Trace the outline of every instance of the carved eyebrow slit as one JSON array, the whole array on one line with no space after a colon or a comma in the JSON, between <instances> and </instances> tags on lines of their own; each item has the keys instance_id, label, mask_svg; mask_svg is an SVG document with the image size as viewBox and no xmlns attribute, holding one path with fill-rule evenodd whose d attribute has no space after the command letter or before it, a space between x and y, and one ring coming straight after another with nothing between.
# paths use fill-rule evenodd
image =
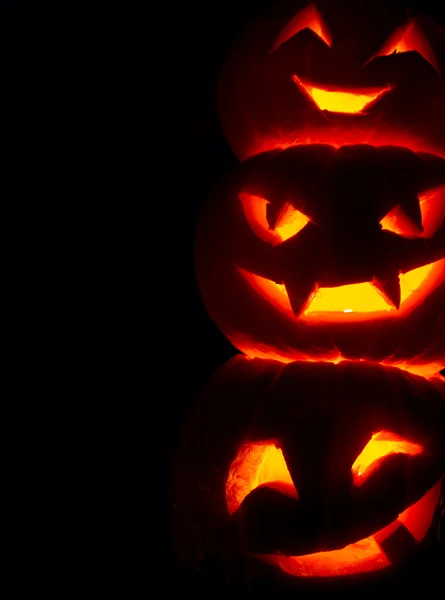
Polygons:
<instances>
[{"instance_id":1,"label":"carved eyebrow slit","mask_svg":"<svg viewBox=\"0 0 445 600\"><path fill-rule=\"evenodd\" d=\"M313 4L311 4L301 11L286 25L277 38L271 50L271 53L275 51L284 43L301 31L305 29L309 29L311 30L330 47L332 43L332 38L327 26L319 12Z\"/></svg>"},{"instance_id":2,"label":"carved eyebrow slit","mask_svg":"<svg viewBox=\"0 0 445 600\"><path fill-rule=\"evenodd\" d=\"M410 20L405 24L397 28L383 45L365 64L367 64L376 57L409 52L418 52L440 75L440 67L434 52L424 33L414 20Z\"/></svg>"}]
</instances>

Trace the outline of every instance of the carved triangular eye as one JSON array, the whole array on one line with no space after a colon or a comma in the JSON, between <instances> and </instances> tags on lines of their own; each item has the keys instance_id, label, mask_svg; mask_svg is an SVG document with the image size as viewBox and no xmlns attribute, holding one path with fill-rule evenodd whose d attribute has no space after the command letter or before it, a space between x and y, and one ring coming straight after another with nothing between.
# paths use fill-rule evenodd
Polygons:
<instances>
[{"instance_id":1,"label":"carved triangular eye","mask_svg":"<svg viewBox=\"0 0 445 600\"><path fill-rule=\"evenodd\" d=\"M266 199L243 192L239 194L239 198L243 206L244 213L247 221L255 234L261 239L273 245L279 244L294 236L298 233L306 226L310 219L300 211L294 208L290 203L286 203L279 205L273 205Z\"/></svg>"},{"instance_id":2,"label":"carved triangular eye","mask_svg":"<svg viewBox=\"0 0 445 600\"><path fill-rule=\"evenodd\" d=\"M419 454L423 452L422 446L407 440L391 432L381 431L371 436L370 440L357 458L352 466L353 485L357 487L361 486L375 470L377 470L385 459L391 455L400 453L411 456Z\"/></svg>"},{"instance_id":3,"label":"carved triangular eye","mask_svg":"<svg viewBox=\"0 0 445 600\"><path fill-rule=\"evenodd\" d=\"M282 44L304 29L310 29L323 41L329 46L331 46L332 40L329 30L321 15L314 5L311 4L301 11L291 20L281 32L277 38L271 50L272 53L279 48Z\"/></svg>"},{"instance_id":4,"label":"carved triangular eye","mask_svg":"<svg viewBox=\"0 0 445 600\"><path fill-rule=\"evenodd\" d=\"M229 514L233 514L239 507L249 493L260 486L267 486L298 500L298 494L287 467L283 454L274 441L268 442L255 442L243 444L231 465L226 484L226 500Z\"/></svg>"},{"instance_id":5,"label":"carved triangular eye","mask_svg":"<svg viewBox=\"0 0 445 600\"><path fill-rule=\"evenodd\" d=\"M420 227L411 219L408 216L401 206L398 205L386 214L380 222L382 229L394 233L403 237L408 237L412 238L421 236L423 231L422 227Z\"/></svg>"},{"instance_id":6,"label":"carved triangular eye","mask_svg":"<svg viewBox=\"0 0 445 600\"><path fill-rule=\"evenodd\" d=\"M432 238L441 225L445 217L445 186L441 186L436 188L422 192L415 201L409 202L402 206L398 205L388 212L380 222L382 229L394 233L403 237L414 238L422 237L425 238Z\"/></svg>"},{"instance_id":7,"label":"carved triangular eye","mask_svg":"<svg viewBox=\"0 0 445 600\"><path fill-rule=\"evenodd\" d=\"M440 68L433 50L424 33L413 19L407 23L397 28L379 50L367 61L368 63L374 58L378 56L388 56L397 53L416 52L422 56L440 74Z\"/></svg>"}]
</instances>

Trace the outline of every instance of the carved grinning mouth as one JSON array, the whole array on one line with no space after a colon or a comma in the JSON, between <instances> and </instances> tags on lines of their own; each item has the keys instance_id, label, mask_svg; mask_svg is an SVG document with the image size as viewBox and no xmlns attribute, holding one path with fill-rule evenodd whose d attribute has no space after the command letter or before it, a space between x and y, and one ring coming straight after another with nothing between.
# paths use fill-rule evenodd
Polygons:
<instances>
[{"instance_id":1,"label":"carved grinning mouth","mask_svg":"<svg viewBox=\"0 0 445 600\"><path fill-rule=\"evenodd\" d=\"M436 508L439 502L442 477L438 482L421 498L398 515L394 521L370 536L352 543L342 548L303 555L293 556L252 552L252 556L277 567L294 576L305 577L329 577L341 575L348 575L383 569L397 561L397 550L391 543L391 539L398 537L403 540L404 545L413 546L424 538L430 528ZM277 448L274 442L244 443L231 466L226 485L226 498L228 511L231 516L238 510L244 500L256 487L269 487L297 501L299 497L288 470L281 450ZM352 465L353 482L355 486L361 486L368 477L379 467L386 456L400 452L410 455L422 453L422 446L407 441L396 435L383 431L374 435Z\"/></svg>"},{"instance_id":2,"label":"carved grinning mouth","mask_svg":"<svg viewBox=\"0 0 445 600\"><path fill-rule=\"evenodd\" d=\"M331 577L341 575L349 575L384 569L393 563L389 549L385 550L385 541L398 532L404 531L408 540L413 545L423 539L431 525L434 513L440 499L440 493L441 479L417 502L404 511L389 525L371 536L348 545L341 549L298 556L292 556L252 553L253 556L263 561L280 568L290 575L302 577Z\"/></svg>"},{"instance_id":3,"label":"carved grinning mouth","mask_svg":"<svg viewBox=\"0 0 445 600\"><path fill-rule=\"evenodd\" d=\"M365 109L368 108L385 94L393 89L392 87L387 87L375 89L353 90L348 91L340 88L326 88L317 87L309 83L302 80L295 75L293 75L292 79L298 87L301 90L310 98L320 111L324 111L349 114L364 114Z\"/></svg>"},{"instance_id":4,"label":"carved grinning mouth","mask_svg":"<svg viewBox=\"0 0 445 600\"><path fill-rule=\"evenodd\" d=\"M445 280L445 258L435 262L399 275L400 295L400 308L390 302L377 286L375 282L367 282L336 287L316 287L315 291L309 295L304 304L298 318L308 321L356 322L362 320L389 318L406 315L418 305L422 303L431 292ZM278 309L290 316L294 316L290 301L284 284L279 284L249 272L238 267L240 273L253 288Z\"/></svg>"},{"instance_id":5,"label":"carved grinning mouth","mask_svg":"<svg viewBox=\"0 0 445 600\"><path fill-rule=\"evenodd\" d=\"M271 189L267 177L252 191L247 187L238 195L247 226L261 244L252 252L241 248L235 264L239 274L257 292L279 310L292 318L307 320L351 322L365 320L406 316L445 282L444 231L445 205L444 162L440 157L426 154L418 155L397 147L379 148L364 146L351 147L358 153L366 151L371 166L368 175L382 184L382 192L374 192L358 211L354 178L349 180L349 163L355 169L348 146L338 150L328 146L305 147L298 145L283 151L282 189ZM324 219L325 202L328 211L330 206L338 206L342 212L332 226ZM404 179L410 179L406 174L419 167L421 182L411 189ZM306 174L320 171L324 179L318 188ZM326 158L318 162L321 151L334 158L325 171ZM333 234L340 240L338 246L332 247ZM313 195L319 205L311 207L310 200Z\"/></svg>"},{"instance_id":6,"label":"carved grinning mouth","mask_svg":"<svg viewBox=\"0 0 445 600\"><path fill-rule=\"evenodd\" d=\"M319 110L324 111L349 114L364 114L364 110L385 94L394 88L390 86L374 89L347 90L334 87L318 87L307 81L302 80L295 74L291 77L295 83L315 104ZM374 58L409 52L416 52L440 74L440 68L433 50L423 31L414 20L410 20L396 29L378 51L366 61L365 65L371 62ZM273 52L283 43L304 29L309 29L331 49L332 43L332 37L326 24L321 15L314 6L310 6L299 13L285 28L278 37L272 49Z\"/></svg>"},{"instance_id":7,"label":"carved grinning mouth","mask_svg":"<svg viewBox=\"0 0 445 600\"><path fill-rule=\"evenodd\" d=\"M390 566L392 562L389 550L385 550L385 541L397 532L404 530L412 545L422 540L430 527L433 519L434 512L439 502L441 481L439 481L416 503L412 505L404 511L389 525L373 535L348 545L341 549L298 556L273 555L252 553L256 558L273 565L277 566L290 575L302 577L331 577L341 575L349 575L379 570Z\"/></svg>"}]
</instances>

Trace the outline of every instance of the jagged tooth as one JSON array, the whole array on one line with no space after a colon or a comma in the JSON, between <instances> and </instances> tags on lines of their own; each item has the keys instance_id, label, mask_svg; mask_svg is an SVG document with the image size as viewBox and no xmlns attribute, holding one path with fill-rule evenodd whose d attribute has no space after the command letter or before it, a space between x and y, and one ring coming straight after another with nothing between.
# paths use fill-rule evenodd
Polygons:
<instances>
[{"instance_id":1,"label":"jagged tooth","mask_svg":"<svg viewBox=\"0 0 445 600\"><path fill-rule=\"evenodd\" d=\"M421 234L423 230L422 217L419 200L416 195L411 196L404 197L401 204L402 209L409 218L414 224Z\"/></svg>"},{"instance_id":2,"label":"jagged tooth","mask_svg":"<svg viewBox=\"0 0 445 600\"><path fill-rule=\"evenodd\" d=\"M311 274L306 278L295 276L293 276L291 280L285 280L285 286L293 312L296 316L300 316L308 306L314 294L318 288L318 285L315 280L313 274Z\"/></svg>"},{"instance_id":3,"label":"jagged tooth","mask_svg":"<svg viewBox=\"0 0 445 600\"><path fill-rule=\"evenodd\" d=\"M373 284L380 292L385 298L388 302L398 309L400 308L401 296L400 282L398 276L394 276L388 279L374 278Z\"/></svg>"}]
</instances>

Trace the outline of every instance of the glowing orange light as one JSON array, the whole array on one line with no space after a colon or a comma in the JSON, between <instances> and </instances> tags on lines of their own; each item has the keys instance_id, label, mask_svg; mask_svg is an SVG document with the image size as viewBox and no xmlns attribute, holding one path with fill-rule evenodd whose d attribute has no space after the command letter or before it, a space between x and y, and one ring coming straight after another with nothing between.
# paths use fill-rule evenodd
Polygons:
<instances>
[{"instance_id":1,"label":"glowing orange light","mask_svg":"<svg viewBox=\"0 0 445 600\"><path fill-rule=\"evenodd\" d=\"M423 231L416 226L406 214L400 206L393 208L380 222L382 229L387 230L402 236L432 238L439 228L445 216L445 186L441 186L419 195L419 202L422 221Z\"/></svg>"},{"instance_id":2,"label":"glowing orange light","mask_svg":"<svg viewBox=\"0 0 445 600\"><path fill-rule=\"evenodd\" d=\"M423 266L403 274L399 275L400 286L401 290L401 302L405 302L409 297L419 289L436 267L437 264L442 270L445 265L445 258L441 261Z\"/></svg>"},{"instance_id":3,"label":"glowing orange light","mask_svg":"<svg viewBox=\"0 0 445 600\"><path fill-rule=\"evenodd\" d=\"M282 31L276 40L272 48L271 52L273 52L279 48L282 44L304 29L310 29L324 41L329 46L331 46L332 41L330 33L320 14L314 5L311 4L298 13L286 26Z\"/></svg>"},{"instance_id":4,"label":"glowing orange light","mask_svg":"<svg viewBox=\"0 0 445 600\"><path fill-rule=\"evenodd\" d=\"M324 313L328 312L350 314L359 312L363 313L389 311L393 308L386 301L377 291L371 283L365 282L366 283L354 284L332 288L319 288L316 293L311 303L304 313L307 315L311 313Z\"/></svg>"},{"instance_id":5,"label":"glowing orange light","mask_svg":"<svg viewBox=\"0 0 445 600\"><path fill-rule=\"evenodd\" d=\"M397 519L374 535L347 546L343 549L300 556L290 556L253 554L258 558L263 561L277 566L286 572L294 576L307 577L328 577L373 571L382 569L390 565L391 563L379 545L392 534L403 524L412 534L415 539L419 541L423 539L431 525L434 512L440 498L441 479L437 484L432 488L417 502L400 514Z\"/></svg>"},{"instance_id":6,"label":"glowing orange light","mask_svg":"<svg viewBox=\"0 0 445 600\"><path fill-rule=\"evenodd\" d=\"M280 236L281 240L285 241L295 235L304 228L309 221L309 218L299 211L293 208L290 204L286 204L280 216L274 231Z\"/></svg>"},{"instance_id":7,"label":"glowing orange light","mask_svg":"<svg viewBox=\"0 0 445 600\"><path fill-rule=\"evenodd\" d=\"M328 577L380 570L391 564L372 536L349 545L342 549L326 552L320 552L308 555L300 556L256 555L260 559L270 564L274 564L290 575L304 577Z\"/></svg>"},{"instance_id":8,"label":"glowing orange light","mask_svg":"<svg viewBox=\"0 0 445 600\"><path fill-rule=\"evenodd\" d=\"M278 244L292 237L301 231L309 221L309 218L288 203L284 205L282 210L273 229L270 228L267 219L267 206L269 203L266 199L246 193L240 193L239 197L243 205L244 213L249 224L252 229L257 236L264 241L274 245Z\"/></svg>"},{"instance_id":9,"label":"glowing orange light","mask_svg":"<svg viewBox=\"0 0 445 600\"><path fill-rule=\"evenodd\" d=\"M441 481L439 481L422 499L408 508L399 515L398 521L406 527L417 541L421 541L425 536L431 525L433 516L435 509L439 502L441 493Z\"/></svg>"},{"instance_id":10,"label":"glowing orange light","mask_svg":"<svg viewBox=\"0 0 445 600\"><path fill-rule=\"evenodd\" d=\"M391 454L400 453L408 455L417 455L423 451L422 446L411 442L391 432L382 431L373 435L371 439L357 458L352 466L353 484L357 487L361 486L368 478L380 465L383 460Z\"/></svg>"},{"instance_id":11,"label":"glowing orange light","mask_svg":"<svg viewBox=\"0 0 445 600\"><path fill-rule=\"evenodd\" d=\"M303 81L294 75L293 79L297 85L305 91L312 99L320 110L342 113L360 113L369 105L385 93L391 90L390 86L376 90L354 90L348 91L333 89L320 88Z\"/></svg>"},{"instance_id":12,"label":"glowing orange light","mask_svg":"<svg viewBox=\"0 0 445 600\"><path fill-rule=\"evenodd\" d=\"M399 235L410 237L421 237L422 232L410 218L406 214L400 206L397 206L389 212L380 222L382 229L390 231Z\"/></svg>"},{"instance_id":13,"label":"glowing orange light","mask_svg":"<svg viewBox=\"0 0 445 600\"><path fill-rule=\"evenodd\" d=\"M397 28L383 46L372 58L379 56L387 56L396 53L403 53L413 51L418 52L423 58L429 62L438 73L440 73L440 68L434 53L429 43L424 34L414 21L409 22Z\"/></svg>"},{"instance_id":14,"label":"glowing orange light","mask_svg":"<svg viewBox=\"0 0 445 600\"><path fill-rule=\"evenodd\" d=\"M430 238L437 232L445 217L445 186L440 187L426 192L419 196L420 209L422 217L423 233L423 237Z\"/></svg>"},{"instance_id":15,"label":"glowing orange light","mask_svg":"<svg viewBox=\"0 0 445 600\"><path fill-rule=\"evenodd\" d=\"M293 314L289 299L284 285L276 283L270 280L253 274L243 269L238 268L239 271L251 286L254 289L259 293L273 305L281 311L287 313Z\"/></svg>"},{"instance_id":16,"label":"glowing orange light","mask_svg":"<svg viewBox=\"0 0 445 600\"><path fill-rule=\"evenodd\" d=\"M403 525L408 529L416 540L422 540L431 525L434 512L440 498L441 479L423 497L400 514L397 519L371 536L348 545L342 549L299 556L252 554L258 559L277 566L291 575L303 577L328 577L380 570L392 564L382 549L381 544ZM231 466L226 484L226 500L229 514L233 514L250 491L263 484L271 485L280 484L277 488L297 499L298 495L291 479L281 451L271 442L244 443ZM389 432L381 432L372 437L377 442L384 443L406 444L405 448L413 448L417 446Z\"/></svg>"},{"instance_id":17,"label":"glowing orange light","mask_svg":"<svg viewBox=\"0 0 445 600\"><path fill-rule=\"evenodd\" d=\"M390 130L374 127L370 129L365 123L355 122L354 127L346 129L340 124L336 125L330 122L328 127L301 131L297 130L280 135L274 134L265 134L251 139L242 154L242 159L274 149L284 149L296 146L315 144L329 144L336 148L346 145L367 144L377 147L392 145L397 146L405 146L417 153L422 152L434 154L439 157L445 158L445 154L442 148L424 138L415 137L412 133L403 128L399 128Z\"/></svg>"},{"instance_id":18,"label":"glowing orange light","mask_svg":"<svg viewBox=\"0 0 445 600\"><path fill-rule=\"evenodd\" d=\"M281 450L272 442L247 443L242 446L237 456L232 463L226 485L226 500L229 514L233 514L238 508L246 496L253 490L262 485L278 489L282 493L298 499L298 495L290 475Z\"/></svg>"},{"instance_id":19,"label":"glowing orange light","mask_svg":"<svg viewBox=\"0 0 445 600\"><path fill-rule=\"evenodd\" d=\"M350 360L342 355L338 350L332 350L328 352L320 354L313 354L297 350L291 349L284 351L272 348L258 342L254 342L246 336L235 335L230 338L233 344L243 352L248 359L254 359L259 358L273 360L286 364L298 360L302 360L310 362L326 362L334 364ZM383 366L392 366L427 379L438 378L445 381L445 377L440 376L440 371L445 368L445 358L441 361L430 361L421 357L416 357L410 361L403 361L390 359L379 362ZM373 363L365 359L358 359L359 362Z\"/></svg>"},{"instance_id":20,"label":"glowing orange light","mask_svg":"<svg viewBox=\"0 0 445 600\"><path fill-rule=\"evenodd\" d=\"M309 304L300 319L339 322L337 321L349 322L385 318L407 314L427 297L439 284L445 280L445 259L407 272L399 275L401 294L401 301L399 309L388 303L375 286L369 282L329 288L317 288ZM253 274L242 269L238 269L249 284L273 305L281 311L295 318L293 314L285 286Z\"/></svg>"}]
</instances>

